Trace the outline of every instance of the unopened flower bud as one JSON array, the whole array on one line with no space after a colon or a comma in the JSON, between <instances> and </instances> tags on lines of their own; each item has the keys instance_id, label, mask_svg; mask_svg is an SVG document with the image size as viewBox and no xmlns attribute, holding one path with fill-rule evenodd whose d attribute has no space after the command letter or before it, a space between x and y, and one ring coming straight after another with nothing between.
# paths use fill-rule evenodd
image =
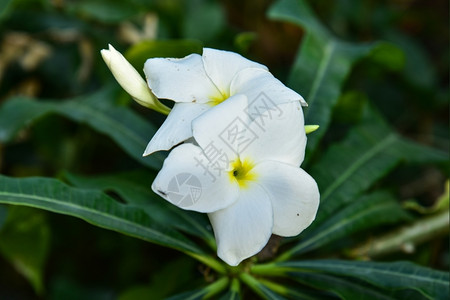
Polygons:
<instances>
[{"instance_id":1,"label":"unopened flower bud","mask_svg":"<svg viewBox=\"0 0 450 300\"><path fill-rule=\"evenodd\" d=\"M101 50L101 54L106 64L115 78L125 91L139 104L165 114L169 113L170 109L161 103L153 94L145 81L133 66L126 60L124 56L111 45L109 45L109 50L105 49Z\"/></svg>"}]
</instances>

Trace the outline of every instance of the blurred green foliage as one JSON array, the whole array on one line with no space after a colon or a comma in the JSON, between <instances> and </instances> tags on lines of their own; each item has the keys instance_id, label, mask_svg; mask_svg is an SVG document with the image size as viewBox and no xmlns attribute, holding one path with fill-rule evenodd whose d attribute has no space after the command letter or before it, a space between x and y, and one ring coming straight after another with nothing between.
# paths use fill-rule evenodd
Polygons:
<instances>
[{"instance_id":1,"label":"blurred green foliage","mask_svg":"<svg viewBox=\"0 0 450 300\"><path fill-rule=\"evenodd\" d=\"M448 286L448 272L449 264L448 223L440 221L449 208L444 183L448 177L449 129L449 50L448 1L302 0L261 1L213 0L5 0L0 2L0 200L0 248L0 299L159 299L173 296L177 299L195 299L221 292L222 299L252 299L258 296L268 298L341 299L444 299ZM320 129L308 136L307 159L303 166L318 182L323 198L316 222L299 237L283 239L268 258L259 256L244 263L242 268L228 268L215 259L213 235L206 216L179 210L160 199L150 190L150 185L164 158L164 153L141 158L145 146L165 117L138 106L119 88L99 55L109 44L115 45L140 72L146 59L152 57L181 57L211 47L235 51L264 64L281 80L304 96L310 106L304 111L307 124L320 124ZM397 242L386 233L401 236L416 224L424 224L408 243L402 242L387 253L360 253L372 241ZM387 262L383 263L356 261L371 258ZM386 269L391 271L392 278L380 274ZM79 217L87 222L53 212ZM188 252L189 256L169 248Z\"/></svg>"}]
</instances>

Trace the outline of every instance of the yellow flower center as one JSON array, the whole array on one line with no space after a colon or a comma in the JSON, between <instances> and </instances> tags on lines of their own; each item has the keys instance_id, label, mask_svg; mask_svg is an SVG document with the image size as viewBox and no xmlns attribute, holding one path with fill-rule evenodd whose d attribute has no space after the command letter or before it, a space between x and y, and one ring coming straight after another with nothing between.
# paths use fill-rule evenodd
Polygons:
<instances>
[{"instance_id":1,"label":"yellow flower center","mask_svg":"<svg viewBox=\"0 0 450 300\"><path fill-rule=\"evenodd\" d=\"M229 93L224 91L220 91L210 97L211 101L209 103L213 106L215 106L221 103L230 97Z\"/></svg>"},{"instance_id":2,"label":"yellow flower center","mask_svg":"<svg viewBox=\"0 0 450 300\"><path fill-rule=\"evenodd\" d=\"M248 185L249 181L253 181L257 178L257 174L253 171L254 163L250 160L245 158L242 162L240 158L238 158L238 159L232 162L231 165L231 171L229 171L229 176L231 181L236 181L239 185L242 188L246 188Z\"/></svg>"}]
</instances>

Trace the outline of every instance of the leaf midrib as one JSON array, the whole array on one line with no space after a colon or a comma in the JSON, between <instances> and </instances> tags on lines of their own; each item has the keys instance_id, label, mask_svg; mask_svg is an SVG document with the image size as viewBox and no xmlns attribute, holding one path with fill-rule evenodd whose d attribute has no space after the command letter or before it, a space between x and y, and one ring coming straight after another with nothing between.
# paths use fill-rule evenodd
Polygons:
<instances>
[{"instance_id":1,"label":"leaf midrib","mask_svg":"<svg viewBox=\"0 0 450 300\"><path fill-rule=\"evenodd\" d=\"M359 218L361 218L366 215L383 209L392 205L392 203L386 202L387 203L382 203L382 205L380 205L373 207L372 206L370 210L365 210L358 213L349 218L335 224L327 229L322 231L318 234L313 236L315 237L307 240L303 243L298 245L295 250L293 248L293 252L297 252L308 247L309 245L313 244L319 240L320 242L320 238L325 235L329 234L331 232L338 230ZM321 230L319 227L317 230Z\"/></svg>"},{"instance_id":2,"label":"leaf midrib","mask_svg":"<svg viewBox=\"0 0 450 300\"><path fill-rule=\"evenodd\" d=\"M395 141L397 136L393 133L391 133L383 140L379 142L372 148L360 157L343 172L341 176L336 179L324 192L322 195L322 201L324 201L351 176L363 165L373 157L380 152L390 144Z\"/></svg>"},{"instance_id":3,"label":"leaf midrib","mask_svg":"<svg viewBox=\"0 0 450 300\"><path fill-rule=\"evenodd\" d=\"M396 271L388 270L377 268L370 268L369 270L367 266L361 266L353 265L349 266L344 264L335 263L331 264L322 263L318 264L314 264L311 266L320 270L328 272L329 268L346 270L351 269L361 270L362 269L366 271L368 270L375 271L379 273L393 276L406 277L422 281L442 284L447 286L448 282L439 278L421 277L414 274L407 273L403 273ZM290 265L296 267L309 268L306 266ZM349 275L345 273L340 273L338 274ZM339 273L336 271L332 271L332 273ZM287 264L287 269L291 267ZM324 267L328 269L320 269ZM368 281L373 282L369 278ZM290 270L293 271L299 271L297 270Z\"/></svg>"},{"instance_id":4,"label":"leaf midrib","mask_svg":"<svg viewBox=\"0 0 450 300\"><path fill-rule=\"evenodd\" d=\"M111 178L114 180L119 183L120 183L126 188L130 189L134 189L139 192L149 197L153 197L154 195L150 190L145 188L138 184L132 183L125 179L121 178ZM182 218L187 222L192 225L200 232L205 235L209 238L213 238L213 237L210 232L193 219L189 217L184 214L179 214L175 209L169 208L169 209ZM110 189L116 190L116 188L111 184L104 184L106 185L102 186L101 190L105 190ZM129 204L133 205L132 203Z\"/></svg>"},{"instance_id":5,"label":"leaf midrib","mask_svg":"<svg viewBox=\"0 0 450 300\"><path fill-rule=\"evenodd\" d=\"M139 136L132 131L128 130L128 128L121 125L123 124L107 116L103 110L99 109L99 111L93 111L91 106L80 105L80 103L70 102L65 106L70 109L70 105L76 107L81 111L85 112L89 116L87 117L92 117L98 119L102 119L106 125L111 125L111 128L115 128L119 130L122 134L131 138L142 147L145 148L146 144L144 139ZM55 107L55 110L59 111L64 114L72 118L71 114L61 110L61 108Z\"/></svg>"},{"instance_id":6,"label":"leaf midrib","mask_svg":"<svg viewBox=\"0 0 450 300\"><path fill-rule=\"evenodd\" d=\"M315 102L317 93L324 80L326 74L330 64L331 58L335 50L337 42L332 39L330 39L325 48L323 54L323 56L319 64L319 68L318 69L310 91L306 100L308 102L308 106L311 106ZM306 110L305 115L307 115L309 110Z\"/></svg>"},{"instance_id":7,"label":"leaf midrib","mask_svg":"<svg viewBox=\"0 0 450 300\"><path fill-rule=\"evenodd\" d=\"M187 244L181 242L166 235L164 235L147 227L141 225L124 219L119 218L113 215L103 213L99 211L82 206L77 205L72 203L52 201L52 199L47 197L43 197L35 195L31 195L19 193L0 192L0 196L23 199L36 200L52 204L55 204L72 208L94 214L99 216L105 219L107 219L133 227L144 232L147 232L154 235L158 237L162 240L165 240L181 247L185 249L189 249L193 252L197 253L198 251L191 246ZM92 220L89 220L82 216L75 213L71 213L66 211L54 209L47 207L43 208L50 211L57 213L61 213L69 215L80 218L92 224L101 225ZM0 202L11 204L17 204L17 202L13 201L4 200L0 200ZM33 205L33 203L27 203L27 206L38 208L42 209L43 207L38 205ZM152 239L134 235L134 236L154 242ZM21 203L25 203L24 201L20 201ZM133 235L128 233L126 234ZM20 190L20 184L19 187Z\"/></svg>"}]
</instances>

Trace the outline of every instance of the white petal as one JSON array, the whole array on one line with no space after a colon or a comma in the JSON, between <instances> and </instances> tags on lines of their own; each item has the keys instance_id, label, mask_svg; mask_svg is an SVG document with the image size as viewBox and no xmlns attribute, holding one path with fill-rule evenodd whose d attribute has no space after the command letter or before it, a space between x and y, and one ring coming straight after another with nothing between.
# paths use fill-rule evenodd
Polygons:
<instances>
[{"instance_id":1,"label":"white petal","mask_svg":"<svg viewBox=\"0 0 450 300\"><path fill-rule=\"evenodd\" d=\"M204 47L202 56L206 72L218 88L222 94L231 95L235 95L230 93L230 85L235 75L240 71L246 68L259 68L267 71L267 67L261 64L251 61L236 53L228 51L218 50Z\"/></svg>"},{"instance_id":2,"label":"white petal","mask_svg":"<svg viewBox=\"0 0 450 300\"><path fill-rule=\"evenodd\" d=\"M248 112L253 121L250 125L250 129L257 134L258 138L246 148L241 151L241 157L249 157L252 161L257 162L268 160L283 162L298 167L304 159L306 140L307 140L304 127L304 119L302 109L299 102L294 102L273 106L262 97L248 107Z\"/></svg>"},{"instance_id":3,"label":"white petal","mask_svg":"<svg viewBox=\"0 0 450 300\"><path fill-rule=\"evenodd\" d=\"M239 195L238 184L230 179L229 174L217 169L213 165L209 165L208 161L199 147L191 144L183 144L172 150L164 162L163 166L152 184L153 191L171 203L183 209L209 213L225 208L235 203Z\"/></svg>"},{"instance_id":4,"label":"white petal","mask_svg":"<svg viewBox=\"0 0 450 300\"><path fill-rule=\"evenodd\" d=\"M239 197L236 203L229 207L213 213L208 214L215 233L218 249L218 256L223 260L230 265L236 266L243 260L258 253L267 243L272 233L273 217L271 204L268 196L264 190L256 185L253 185L246 189L241 189Z\"/></svg>"},{"instance_id":5,"label":"white petal","mask_svg":"<svg viewBox=\"0 0 450 300\"><path fill-rule=\"evenodd\" d=\"M245 111L248 105L247 98L243 95L235 95L220 104L213 107L205 113L201 115L192 122L193 135L198 144L207 152L206 148L212 145L227 155L231 162L237 155L240 144L257 136L253 133L247 130L249 123L249 116Z\"/></svg>"},{"instance_id":6,"label":"white petal","mask_svg":"<svg viewBox=\"0 0 450 300\"><path fill-rule=\"evenodd\" d=\"M144 72L147 78L147 83L155 95L159 98L172 100L176 102L190 102L205 103L211 101L211 97L217 96L219 92L213 83L207 75L203 65L203 61L201 56L197 54L192 54L182 59L168 58L152 58L147 60L144 66Z\"/></svg>"},{"instance_id":7,"label":"white petal","mask_svg":"<svg viewBox=\"0 0 450 300\"><path fill-rule=\"evenodd\" d=\"M296 101L300 101L301 103L306 105L306 103L302 96L287 87L277 79L268 71L258 68L249 68L243 70L236 74L231 84L230 91L232 95L239 93L244 93L248 98L250 103L257 100L259 97L264 96L274 103L279 104Z\"/></svg>"},{"instance_id":8,"label":"white petal","mask_svg":"<svg viewBox=\"0 0 450 300\"><path fill-rule=\"evenodd\" d=\"M210 108L210 105L198 103L176 103L165 121L152 138L144 152L143 156L149 155L154 152L162 150L169 150L176 145L192 137L192 128L191 124L193 119L194 119Z\"/></svg>"},{"instance_id":9,"label":"white petal","mask_svg":"<svg viewBox=\"0 0 450 300\"><path fill-rule=\"evenodd\" d=\"M285 164L270 161L258 164L254 167L254 171L257 175L257 181L266 191L270 195L274 216L274 220L273 233L282 236L296 236L311 224L316 215L319 203L320 195L317 185L314 179L302 169L293 167Z\"/></svg>"}]
</instances>

